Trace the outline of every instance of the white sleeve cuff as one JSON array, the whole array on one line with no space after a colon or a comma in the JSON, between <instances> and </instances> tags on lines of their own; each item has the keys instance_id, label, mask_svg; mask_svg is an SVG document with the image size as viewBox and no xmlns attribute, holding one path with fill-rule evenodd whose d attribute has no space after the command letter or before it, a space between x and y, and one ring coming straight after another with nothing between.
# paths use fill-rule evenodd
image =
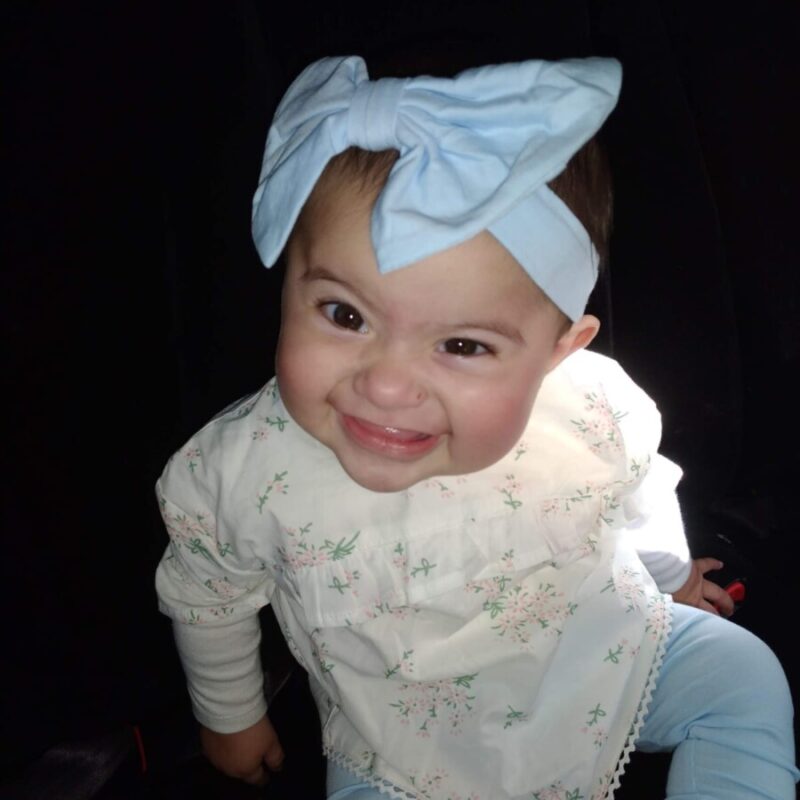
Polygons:
<instances>
[{"instance_id":1,"label":"white sleeve cuff","mask_svg":"<svg viewBox=\"0 0 800 800\"><path fill-rule=\"evenodd\" d=\"M226 625L213 625L174 623L173 628L177 647L186 676L194 715L201 724L210 729L222 733L236 732L251 726L265 715L267 707L263 692L263 673L260 661L259 647L261 635L259 619L254 613Z\"/></svg>"}]
</instances>

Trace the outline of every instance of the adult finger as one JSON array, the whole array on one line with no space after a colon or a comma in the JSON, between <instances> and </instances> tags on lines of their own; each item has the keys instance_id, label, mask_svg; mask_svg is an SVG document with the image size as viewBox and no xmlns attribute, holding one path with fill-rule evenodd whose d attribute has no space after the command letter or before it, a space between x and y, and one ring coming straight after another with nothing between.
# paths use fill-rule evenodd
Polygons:
<instances>
[{"instance_id":1,"label":"adult finger","mask_svg":"<svg viewBox=\"0 0 800 800\"><path fill-rule=\"evenodd\" d=\"M713 604L722 616L729 617L733 614L735 607L734 601L724 589L711 581L704 581L703 586L703 595L706 600Z\"/></svg>"},{"instance_id":2,"label":"adult finger","mask_svg":"<svg viewBox=\"0 0 800 800\"><path fill-rule=\"evenodd\" d=\"M720 560L710 557L703 557L705 558L696 559L695 563L703 576L707 572L721 569L725 565Z\"/></svg>"},{"instance_id":3,"label":"adult finger","mask_svg":"<svg viewBox=\"0 0 800 800\"><path fill-rule=\"evenodd\" d=\"M720 614L719 610L707 600L703 599L698 606L700 609L715 615L719 616Z\"/></svg>"}]
</instances>

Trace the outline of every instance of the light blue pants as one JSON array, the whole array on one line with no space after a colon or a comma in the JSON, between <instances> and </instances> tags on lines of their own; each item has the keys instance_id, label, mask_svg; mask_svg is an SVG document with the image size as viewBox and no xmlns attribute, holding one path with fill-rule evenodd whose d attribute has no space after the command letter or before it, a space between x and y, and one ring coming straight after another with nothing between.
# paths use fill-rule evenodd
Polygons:
<instances>
[{"instance_id":1,"label":"light blue pants","mask_svg":"<svg viewBox=\"0 0 800 800\"><path fill-rule=\"evenodd\" d=\"M744 629L717 616L675 604L672 629L657 686L636 748L645 752L674 751L667 786L667 800L794 800L799 773L794 765L792 701L783 671L771 650L763 642ZM328 800L385 800L385 796L347 771L329 761L327 782Z\"/></svg>"}]
</instances>

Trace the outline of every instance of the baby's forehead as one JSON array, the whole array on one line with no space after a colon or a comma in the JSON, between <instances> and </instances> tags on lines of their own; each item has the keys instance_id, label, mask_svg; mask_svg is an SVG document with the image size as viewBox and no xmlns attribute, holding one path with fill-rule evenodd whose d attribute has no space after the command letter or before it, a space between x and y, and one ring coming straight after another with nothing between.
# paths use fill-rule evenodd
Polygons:
<instances>
[{"instance_id":1,"label":"baby's forehead","mask_svg":"<svg viewBox=\"0 0 800 800\"><path fill-rule=\"evenodd\" d=\"M483 231L468 240L401 267L385 272L379 269L371 240L369 226L372 204L352 195L339 203L334 196L329 195L299 221L290 243L289 260L293 277L303 284L340 285L366 303L386 310L425 302L432 296L438 301L430 310L433 315L458 317L459 306L481 311L484 316L501 315L508 306L534 314L553 304L509 251L489 231Z\"/></svg>"}]
</instances>

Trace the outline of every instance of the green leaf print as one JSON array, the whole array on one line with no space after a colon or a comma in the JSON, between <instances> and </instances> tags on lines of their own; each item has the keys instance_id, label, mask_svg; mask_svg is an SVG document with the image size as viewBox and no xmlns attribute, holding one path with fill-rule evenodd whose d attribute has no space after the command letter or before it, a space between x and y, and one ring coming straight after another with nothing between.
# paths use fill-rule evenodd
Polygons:
<instances>
[{"instance_id":1,"label":"green leaf print","mask_svg":"<svg viewBox=\"0 0 800 800\"><path fill-rule=\"evenodd\" d=\"M599 702L594 708L588 711L589 718L586 724L590 727L598 723L601 718L607 715L605 710L603 710Z\"/></svg>"},{"instance_id":2,"label":"green leaf print","mask_svg":"<svg viewBox=\"0 0 800 800\"><path fill-rule=\"evenodd\" d=\"M349 581L345 583L341 581L338 577L334 577L332 585L328 585L328 589L329 588L337 590L340 594L344 594L344 591L351 588L351 584ZM358 570L353 573L353 579L358 581L359 577Z\"/></svg>"},{"instance_id":3,"label":"green leaf print","mask_svg":"<svg viewBox=\"0 0 800 800\"><path fill-rule=\"evenodd\" d=\"M344 536L338 543L326 539L323 545L319 549L328 551L332 560L336 561L344 558L352 554L355 548L355 543L361 533L358 530L348 542Z\"/></svg>"},{"instance_id":4,"label":"green leaf print","mask_svg":"<svg viewBox=\"0 0 800 800\"><path fill-rule=\"evenodd\" d=\"M508 706L509 711L506 715L506 720L503 727L506 729L510 728L516 722L528 720L528 715L523 712L514 710L512 706Z\"/></svg>"},{"instance_id":5,"label":"green leaf print","mask_svg":"<svg viewBox=\"0 0 800 800\"><path fill-rule=\"evenodd\" d=\"M411 649L403 652L401 659L394 667L390 668L385 671L385 678L388 680L392 678L402 669L404 669L408 672L413 672L414 666L411 656L415 652Z\"/></svg>"},{"instance_id":6,"label":"green leaf print","mask_svg":"<svg viewBox=\"0 0 800 800\"><path fill-rule=\"evenodd\" d=\"M411 569L411 577L417 577L418 574L423 573L426 578L430 571L435 568L438 564L431 564L426 558L422 558L420 564L421 565L416 566Z\"/></svg>"},{"instance_id":7,"label":"green leaf print","mask_svg":"<svg viewBox=\"0 0 800 800\"><path fill-rule=\"evenodd\" d=\"M275 474L274 478L268 482L264 492L258 496L258 501L257 505L259 513L263 513L263 508L269 499L273 492L283 494L287 494L289 486L284 481L289 471L285 471Z\"/></svg>"},{"instance_id":8,"label":"green leaf print","mask_svg":"<svg viewBox=\"0 0 800 800\"><path fill-rule=\"evenodd\" d=\"M289 420L277 416L274 418L267 416L263 419L267 424L278 429L279 432L283 432Z\"/></svg>"},{"instance_id":9,"label":"green leaf print","mask_svg":"<svg viewBox=\"0 0 800 800\"><path fill-rule=\"evenodd\" d=\"M608 655L602 660L605 662L609 662L615 664L620 664L620 657L623 651L623 645L619 644L615 650L608 648Z\"/></svg>"},{"instance_id":10,"label":"green leaf print","mask_svg":"<svg viewBox=\"0 0 800 800\"><path fill-rule=\"evenodd\" d=\"M208 560L213 562L214 559L210 552L199 538L192 538L185 543L187 547L192 554L200 554Z\"/></svg>"}]
</instances>

